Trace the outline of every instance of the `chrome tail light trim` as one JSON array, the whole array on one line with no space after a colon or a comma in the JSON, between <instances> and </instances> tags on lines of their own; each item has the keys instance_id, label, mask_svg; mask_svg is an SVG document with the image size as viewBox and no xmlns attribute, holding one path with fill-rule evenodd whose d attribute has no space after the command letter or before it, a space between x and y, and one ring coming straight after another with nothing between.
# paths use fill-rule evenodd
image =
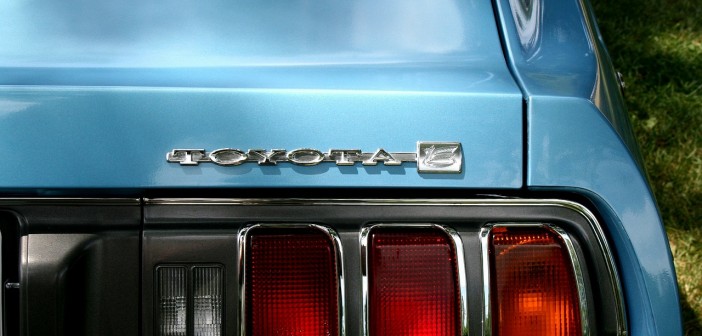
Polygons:
<instances>
[{"instance_id":1,"label":"chrome tail light trim","mask_svg":"<svg viewBox=\"0 0 702 336\"><path fill-rule=\"evenodd\" d=\"M475 199L325 199L282 198L156 198L152 199L144 199L144 204L149 205L280 205L303 206L328 205L349 206L382 206L386 205L401 206L493 206L516 207L524 206L543 207L559 207L571 210L579 214L589 225L595 235L598 249L600 253L605 259L605 264L609 286L614 294L614 302L617 325L617 335L628 335L627 317L623 292L612 250L607 240L601 225L594 214L586 207L573 201L558 199L530 199L508 198ZM35 199L0 199L0 203L13 202L31 203Z\"/></svg>"},{"instance_id":2,"label":"chrome tail light trim","mask_svg":"<svg viewBox=\"0 0 702 336\"><path fill-rule=\"evenodd\" d=\"M345 319L346 315L345 287L343 271L343 252L340 238L336 231L326 226L315 224L306 224L294 223L286 224L282 223L280 224L256 224L244 227L240 230L238 235L239 253L238 263L239 267L239 316L240 335L244 336L247 335L246 330L246 264L246 247L247 235L254 229L261 228L284 229L312 229L320 231L327 235L331 240L335 250L335 256L337 260L338 286L338 308L339 336L346 336L346 323Z\"/></svg>"},{"instance_id":3,"label":"chrome tail light trim","mask_svg":"<svg viewBox=\"0 0 702 336\"><path fill-rule=\"evenodd\" d=\"M495 223L484 226L480 232L480 239L482 251L483 295L483 335L488 336L492 336L492 323L493 318L491 300L491 270L489 250L490 248L490 234L494 228L503 227L531 227L548 229L562 239L568 253L572 270L576 284L579 304L581 325L581 332L583 336L587 336L591 335L588 317L588 306L586 290L581 262L578 256L569 234L559 227L551 224L543 223Z\"/></svg>"},{"instance_id":4,"label":"chrome tail light trim","mask_svg":"<svg viewBox=\"0 0 702 336\"><path fill-rule=\"evenodd\" d=\"M460 309L460 318L461 336L469 336L468 321L467 276L465 266L463 243L457 231L450 227L436 224L413 224L397 223L395 224L381 223L364 226L361 230L360 238L361 252L362 294L362 301L363 317L362 328L364 336L369 336L369 284L368 269L369 265L368 252L368 238L372 230L378 228L428 228L439 229L451 239L456 255L456 260L458 276L458 283L460 299L459 305Z\"/></svg>"}]
</instances>

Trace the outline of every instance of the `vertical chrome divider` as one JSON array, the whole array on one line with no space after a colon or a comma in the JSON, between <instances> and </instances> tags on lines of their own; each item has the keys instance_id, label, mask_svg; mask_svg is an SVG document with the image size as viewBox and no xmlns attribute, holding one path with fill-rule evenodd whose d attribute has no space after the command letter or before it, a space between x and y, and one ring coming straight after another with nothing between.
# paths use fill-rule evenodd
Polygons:
<instances>
[{"instance_id":1,"label":"vertical chrome divider","mask_svg":"<svg viewBox=\"0 0 702 336\"><path fill-rule=\"evenodd\" d=\"M482 335L487 336L492 336L492 330L491 301L490 297L491 293L491 282L489 256L489 238L493 225L489 224L489 225L482 227L480 231L481 253L481 257L483 280L483 308L482 331Z\"/></svg>"},{"instance_id":2,"label":"vertical chrome divider","mask_svg":"<svg viewBox=\"0 0 702 336\"><path fill-rule=\"evenodd\" d=\"M433 227L441 229L451 238L454 245L454 249L456 254L456 258L459 286L460 302L461 314L460 312L461 322L461 336L469 336L468 319L468 309L467 286L467 275L465 265L463 243L457 231L450 227L441 225L434 224Z\"/></svg>"},{"instance_id":3,"label":"vertical chrome divider","mask_svg":"<svg viewBox=\"0 0 702 336\"><path fill-rule=\"evenodd\" d=\"M239 315L238 313L239 321L239 336L246 336L246 328L245 324L246 318L246 305L245 296L246 280L245 271L246 249L246 241L247 235L250 230L259 226L260 225L254 225L252 226L244 227L239 232L238 238L239 248L239 258L238 262L239 268Z\"/></svg>"},{"instance_id":4,"label":"vertical chrome divider","mask_svg":"<svg viewBox=\"0 0 702 336\"><path fill-rule=\"evenodd\" d=\"M583 275L582 266L578 257L573 243L569 235L562 229L552 224L544 224L544 226L560 236L563 240L570 257L572 270L576 281L577 288L580 306L580 312L582 335L586 336L590 335L590 330L589 321L587 317L588 310L586 290Z\"/></svg>"},{"instance_id":5,"label":"vertical chrome divider","mask_svg":"<svg viewBox=\"0 0 702 336\"><path fill-rule=\"evenodd\" d=\"M369 316L369 309L368 302L369 298L368 270L368 238L370 230L373 226L366 226L361 229L360 237L361 253L361 257L362 289L362 336L369 336L368 326Z\"/></svg>"},{"instance_id":6,"label":"vertical chrome divider","mask_svg":"<svg viewBox=\"0 0 702 336\"><path fill-rule=\"evenodd\" d=\"M346 306L345 295L345 285L343 269L343 250L340 237L337 232L330 228L322 225L310 224L309 227L312 227L324 232L332 239L335 250L337 261L338 283L338 294L339 298L338 302L339 316L339 332L341 336L346 336L346 317L345 310Z\"/></svg>"}]
</instances>

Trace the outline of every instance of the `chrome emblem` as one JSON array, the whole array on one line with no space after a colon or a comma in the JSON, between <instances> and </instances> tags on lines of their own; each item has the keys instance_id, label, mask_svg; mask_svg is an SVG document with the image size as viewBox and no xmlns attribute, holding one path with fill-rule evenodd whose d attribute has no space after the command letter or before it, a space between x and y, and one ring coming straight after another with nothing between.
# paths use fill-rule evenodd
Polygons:
<instances>
[{"instance_id":1,"label":"chrome emblem","mask_svg":"<svg viewBox=\"0 0 702 336\"><path fill-rule=\"evenodd\" d=\"M418 162L417 160L418 170L421 173L443 173L452 172L461 173L462 157L461 144L456 142L452 143L434 142L418 142L417 147Z\"/></svg>"},{"instance_id":2,"label":"chrome emblem","mask_svg":"<svg viewBox=\"0 0 702 336\"><path fill-rule=\"evenodd\" d=\"M312 166L325 162L332 162L339 166L352 166L359 162L365 166L374 166L381 163L387 166L399 166L406 162L417 162L418 173L461 173L462 163L462 151L461 144L457 142L425 142L419 141L416 153L404 152L389 152L381 147L374 152L363 152L359 149L331 149L326 152L309 148L301 148L290 151L282 149L250 149L246 151L230 148L217 149L209 152L204 149L174 149L166 155L167 162L178 163L182 166L194 166L203 163L214 163L221 166L235 166L250 162L260 165L276 165L281 162L286 162L303 166Z\"/></svg>"}]
</instances>

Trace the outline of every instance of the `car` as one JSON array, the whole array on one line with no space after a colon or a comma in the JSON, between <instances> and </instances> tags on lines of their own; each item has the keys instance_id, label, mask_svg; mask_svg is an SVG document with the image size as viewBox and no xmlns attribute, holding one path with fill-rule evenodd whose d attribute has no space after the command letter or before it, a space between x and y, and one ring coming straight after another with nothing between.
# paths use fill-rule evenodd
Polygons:
<instances>
[{"instance_id":1,"label":"car","mask_svg":"<svg viewBox=\"0 0 702 336\"><path fill-rule=\"evenodd\" d=\"M670 249L623 103L622 83L602 42L590 4L586 0L230 1L52 1L1 1L0 52L0 204L2 335L348 335L682 335L677 285Z\"/></svg>"}]
</instances>

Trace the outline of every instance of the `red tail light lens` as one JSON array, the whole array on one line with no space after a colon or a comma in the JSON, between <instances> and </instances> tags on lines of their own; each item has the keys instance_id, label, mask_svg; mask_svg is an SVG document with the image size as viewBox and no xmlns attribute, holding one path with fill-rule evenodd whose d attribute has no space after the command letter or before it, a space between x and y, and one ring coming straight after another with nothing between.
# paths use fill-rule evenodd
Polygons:
<instances>
[{"instance_id":1,"label":"red tail light lens","mask_svg":"<svg viewBox=\"0 0 702 336\"><path fill-rule=\"evenodd\" d=\"M246 334L259 336L280 335L320 336L339 335L339 277L337 266L336 252L332 238L320 230L302 228L298 229L281 229L257 228L251 230L247 235L246 262L245 266Z\"/></svg>"},{"instance_id":2,"label":"red tail light lens","mask_svg":"<svg viewBox=\"0 0 702 336\"><path fill-rule=\"evenodd\" d=\"M379 228L370 230L368 245L368 281L369 289L368 326L370 336L398 336L403 335L424 336L459 335L460 329L459 289L455 248L449 236L441 230L432 228L403 229Z\"/></svg>"},{"instance_id":3,"label":"red tail light lens","mask_svg":"<svg viewBox=\"0 0 702 336\"><path fill-rule=\"evenodd\" d=\"M494 227L490 240L490 254L493 325L493 335L582 335L580 304L577 285L569 252L562 237L546 227Z\"/></svg>"}]
</instances>

